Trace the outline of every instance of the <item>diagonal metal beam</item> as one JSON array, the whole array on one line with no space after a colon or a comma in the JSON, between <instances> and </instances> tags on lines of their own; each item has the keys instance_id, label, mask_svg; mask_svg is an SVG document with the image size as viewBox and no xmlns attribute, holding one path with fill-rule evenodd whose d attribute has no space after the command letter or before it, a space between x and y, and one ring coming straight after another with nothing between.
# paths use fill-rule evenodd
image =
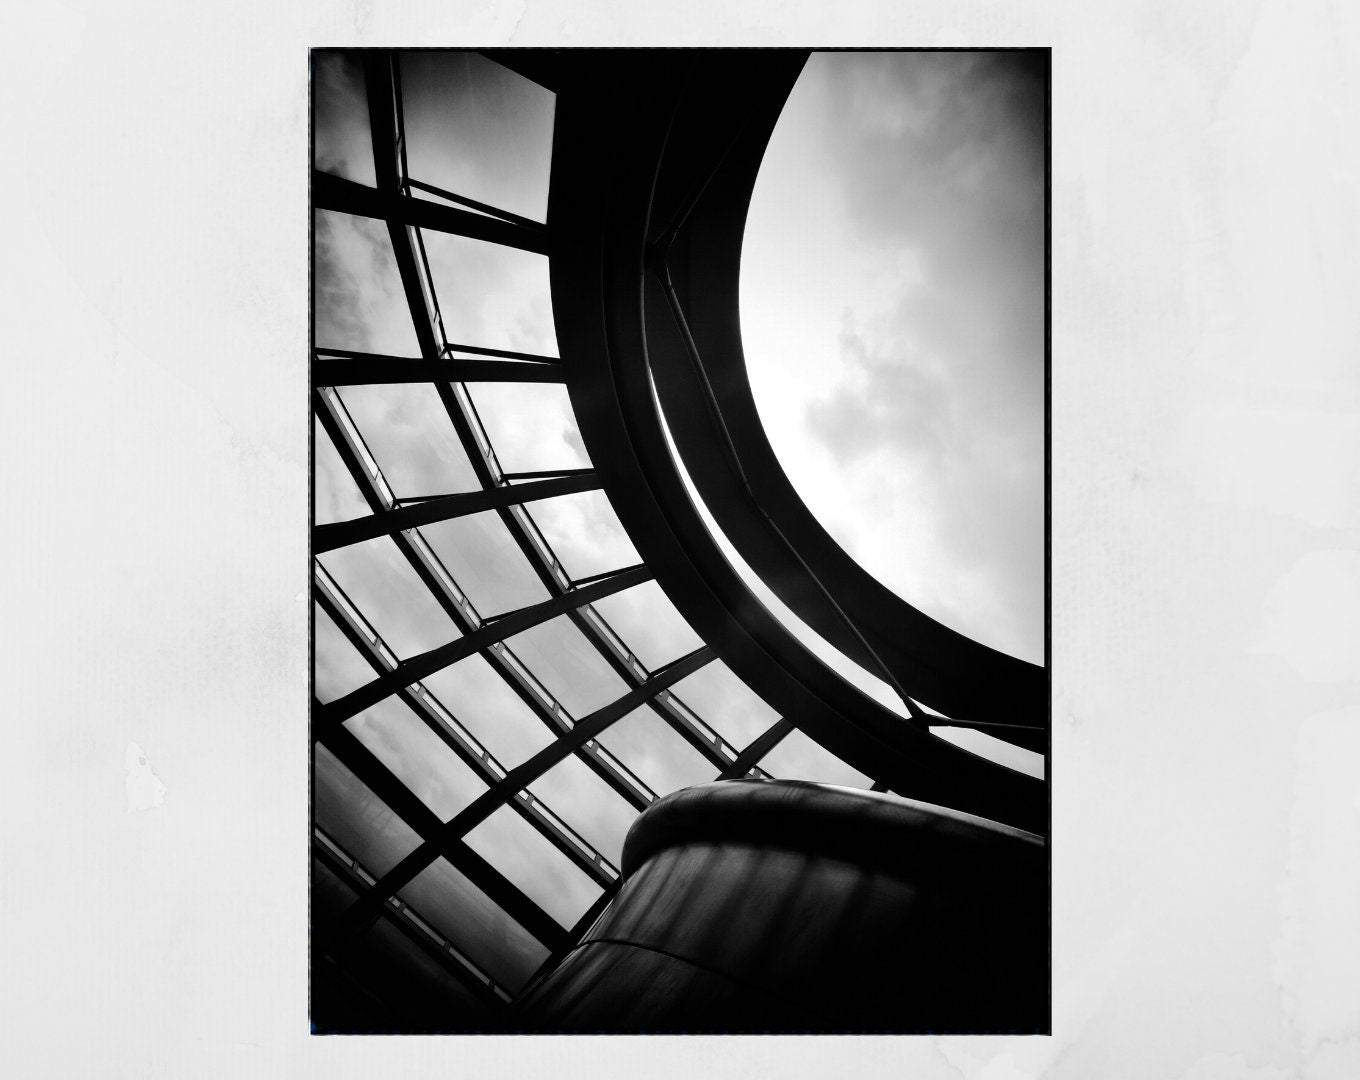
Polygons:
<instances>
[{"instance_id":1,"label":"diagonal metal beam","mask_svg":"<svg viewBox=\"0 0 1360 1080\"><path fill-rule=\"evenodd\" d=\"M315 732L339 724L393 693L485 648L564 613L650 579L652 575L648 566L639 565L615 573L608 578L568 592L500 619L453 641L403 661L392 671L317 709L313 726Z\"/></svg>"},{"instance_id":2,"label":"diagonal metal beam","mask_svg":"<svg viewBox=\"0 0 1360 1080\"><path fill-rule=\"evenodd\" d=\"M792 721L786 718L780 718L765 731L744 748L734 761L722 770L717 779L722 780L738 779L744 776L783 739L794 730L795 726Z\"/></svg>"},{"instance_id":3,"label":"diagonal metal beam","mask_svg":"<svg viewBox=\"0 0 1360 1080\"><path fill-rule=\"evenodd\" d=\"M602 485L593 471L544 480L443 496L416 505L383 511L360 518L315 526L313 533L313 553L318 554L392 533L455 518L523 503L596 489Z\"/></svg>"},{"instance_id":4,"label":"diagonal metal beam","mask_svg":"<svg viewBox=\"0 0 1360 1080\"><path fill-rule=\"evenodd\" d=\"M379 356L371 360L346 358L317 360L312 365L312 386L343 386L399 383L458 382L563 383L566 377L565 368L556 364L527 363L513 360L453 359L430 360Z\"/></svg>"},{"instance_id":5,"label":"diagonal metal beam","mask_svg":"<svg viewBox=\"0 0 1360 1080\"><path fill-rule=\"evenodd\" d=\"M549 242L546 230L497 219L447 205L375 188L325 172L313 171L312 190L315 208L384 220L390 223L459 235L495 244L541 254L548 254Z\"/></svg>"}]
</instances>

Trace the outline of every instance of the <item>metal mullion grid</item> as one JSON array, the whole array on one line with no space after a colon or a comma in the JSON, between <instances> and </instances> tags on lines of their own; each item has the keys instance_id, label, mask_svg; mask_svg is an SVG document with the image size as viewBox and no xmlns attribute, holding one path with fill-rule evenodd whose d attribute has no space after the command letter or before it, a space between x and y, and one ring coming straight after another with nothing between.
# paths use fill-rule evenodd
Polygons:
<instances>
[{"instance_id":1,"label":"metal mullion grid","mask_svg":"<svg viewBox=\"0 0 1360 1080\"><path fill-rule=\"evenodd\" d=\"M421 682L400 689L396 693L449 748L489 787L503 779L508 771L456 718ZM532 805L513 800L517 812L575 864L602 887L618 879L618 869L580 835L565 825L563 819L535 797ZM380 670L376 648L365 639L371 628L351 602L352 613L334 602L323 590L323 607L347 635L376 670Z\"/></svg>"},{"instance_id":2,"label":"metal mullion grid","mask_svg":"<svg viewBox=\"0 0 1360 1080\"><path fill-rule=\"evenodd\" d=\"M485 488L506 486L502 468L470 394L462 383L435 384L480 484ZM545 587L558 596L572 586L571 578L523 503L496 511ZM737 751L669 691L648 705L720 771L735 759ZM646 679L648 671L599 612L592 608L588 617L581 609L567 613L569 618L631 689ZM589 755L584 760L614 789L640 811L659 797L629 769L625 780L613 766L617 758ZM421 247L422 294L433 296L437 308L437 294ZM440 337L440 350L447 348L447 340ZM526 697L533 708L537 703Z\"/></svg>"},{"instance_id":3,"label":"metal mullion grid","mask_svg":"<svg viewBox=\"0 0 1360 1080\"><path fill-rule=\"evenodd\" d=\"M504 777L506 770L453 716L429 690L419 683L396 692L407 705L413 708L431 730L483 779L488 787ZM603 887L618 879L618 869L551 811L546 814L519 801L511 800L517 812L585 873ZM513 671L512 685L524 685L539 706L535 711L559 734L571 729L567 712L503 642L497 642L481 652L504 678ZM344 599L347 611L327 597L322 605L374 668L381 673L393 669L379 665L374 656L375 644L382 641L374 628L318 563L318 568L336 594ZM479 628L482 624L470 602L448 609L464 634ZM352 474L363 459L355 447L363 444L362 436L346 413L347 441L352 454L346 462ZM371 502L380 487L388 487L374 461L374 473L353 476ZM423 567L416 546L405 533L392 535L419 573ZM428 557L450 582L454 581L433 551L425 547ZM629 772L628 776L634 785L642 783ZM437 702L437 711L429 702Z\"/></svg>"},{"instance_id":4,"label":"metal mullion grid","mask_svg":"<svg viewBox=\"0 0 1360 1080\"><path fill-rule=\"evenodd\" d=\"M440 382L435 385L483 488L505 487L504 474L469 392L462 383ZM496 510L549 592L559 596L570 587L570 577L523 505ZM450 349L420 229L409 225L399 232L412 249L420 297L407 290L408 305L413 322L430 327L440 356ZM672 706L669 693L659 703L655 698L647 703L721 771L737 756L734 748L729 759L722 750L729 745L685 706L683 713ZM617 648L599 628L575 610L567 615L631 689L646 679L632 665L642 666L611 629L610 633L621 648ZM577 753L579 757L636 809L643 809L658 797L628 769L625 774L612 766L621 764L611 753ZM409 194L409 176L405 160L404 117L397 64L390 63L394 104L398 188ZM551 730L561 731L561 718L518 678L510 678L511 685ZM499 654L493 660L488 651L483 653L504 677L507 673ZM398 232L389 220L389 229L395 244ZM594 611L595 618L606 625L604 618Z\"/></svg>"},{"instance_id":5,"label":"metal mullion grid","mask_svg":"<svg viewBox=\"0 0 1360 1080\"><path fill-rule=\"evenodd\" d=\"M493 1007L510 1002L512 995L410 906L398 897L392 897L384 907L383 915L460 982ZM340 876L347 879L357 893L361 893L376 880L360 863L317 826L314 830L313 852Z\"/></svg>"}]
</instances>

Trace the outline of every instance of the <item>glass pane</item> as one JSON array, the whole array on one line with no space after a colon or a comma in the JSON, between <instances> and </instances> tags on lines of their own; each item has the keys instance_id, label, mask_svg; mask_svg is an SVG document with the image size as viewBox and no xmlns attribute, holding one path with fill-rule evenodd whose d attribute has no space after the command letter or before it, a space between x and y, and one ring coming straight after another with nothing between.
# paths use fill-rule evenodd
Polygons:
<instances>
[{"instance_id":1,"label":"glass pane","mask_svg":"<svg viewBox=\"0 0 1360 1080\"><path fill-rule=\"evenodd\" d=\"M587 765L573 755L560 763L534 782L530 789L534 796L543 800L552 811L617 867L625 834L639 813Z\"/></svg>"},{"instance_id":2,"label":"glass pane","mask_svg":"<svg viewBox=\"0 0 1360 1080\"><path fill-rule=\"evenodd\" d=\"M776 712L752 691L719 660L714 660L673 686L672 692L739 750L744 747L769 727L778 717Z\"/></svg>"},{"instance_id":3,"label":"glass pane","mask_svg":"<svg viewBox=\"0 0 1360 1080\"><path fill-rule=\"evenodd\" d=\"M650 581L597 601L593 605L628 646L649 669L656 670L667 663L700 647L703 643L675 608L655 581Z\"/></svg>"},{"instance_id":4,"label":"glass pane","mask_svg":"<svg viewBox=\"0 0 1360 1080\"><path fill-rule=\"evenodd\" d=\"M547 256L467 237L425 229L421 234L448 341L455 343L551 356L557 356Z\"/></svg>"},{"instance_id":5,"label":"glass pane","mask_svg":"<svg viewBox=\"0 0 1360 1080\"><path fill-rule=\"evenodd\" d=\"M390 538L384 536L324 553L318 559L389 646L403 659L460 637L458 630Z\"/></svg>"},{"instance_id":6,"label":"glass pane","mask_svg":"<svg viewBox=\"0 0 1360 1080\"><path fill-rule=\"evenodd\" d=\"M330 173L370 186L375 186L374 163L370 133L365 76L358 53L326 50L312 53L312 71L314 166L318 171Z\"/></svg>"},{"instance_id":7,"label":"glass pane","mask_svg":"<svg viewBox=\"0 0 1360 1080\"><path fill-rule=\"evenodd\" d=\"M449 820L485 790L486 786L470 768L400 698L390 697L345 722L345 726L441 820Z\"/></svg>"},{"instance_id":8,"label":"glass pane","mask_svg":"<svg viewBox=\"0 0 1360 1080\"><path fill-rule=\"evenodd\" d=\"M470 52L404 52L399 59L409 176L477 201L539 221L545 220L551 151L555 95L535 83L483 57Z\"/></svg>"},{"instance_id":9,"label":"glass pane","mask_svg":"<svg viewBox=\"0 0 1360 1080\"><path fill-rule=\"evenodd\" d=\"M554 736L495 669L481 656L473 655L422 680L425 686L453 716L471 732L507 769L515 767L550 743Z\"/></svg>"},{"instance_id":10,"label":"glass pane","mask_svg":"<svg viewBox=\"0 0 1360 1080\"><path fill-rule=\"evenodd\" d=\"M379 384L338 388L339 395L397 498L414 498L479 490L479 483L441 398L432 383Z\"/></svg>"},{"instance_id":11,"label":"glass pane","mask_svg":"<svg viewBox=\"0 0 1360 1080\"><path fill-rule=\"evenodd\" d=\"M584 449L566 387L558 384L510 383L488 383L467 385L479 416L504 470L508 472L529 472L590 467L591 463Z\"/></svg>"},{"instance_id":12,"label":"glass pane","mask_svg":"<svg viewBox=\"0 0 1360 1080\"><path fill-rule=\"evenodd\" d=\"M417 357L418 345L387 228L381 221L318 209L314 214L314 300L315 342L317 346Z\"/></svg>"},{"instance_id":13,"label":"glass pane","mask_svg":"<svg viewBox=\"0 0 1360 1080\"><path fill-rule=\"evenodd\" d=\"M419 844L419 836L323 745L318 743L315 748L314 806L316 824L354 857L371 874L378 877L387 872Z\"/></svg>"},{"instance_id":14,"label":"glass pane","mask_svg":"<svg viewBox=\"0 0 1360 1080\"><path fill-rule=\"evenodd\" d=\"M720 771L649 707L641 707L607 729L598 740L659 795L664 795L681 788L714 780Z\"/></svg>"},{"instance_id":15,"label":"glass pane","mask_svg":"<svg viewBox=\"0 0 1360 1080\"><path fill-rule=\"evenodd\" d=\"M314 603L314 638L315 644L314 693L318 701L325 704L377 678L378 673L320 606Z\"/></svg>"},{"instance_id":16,"label":"glass pane","mask_svg":"<svg viewBox=\"0 0 1360 1080\"><path fill-rule=\"evenodd\" d=\"M548 840L508 805L498 810L465 837L467 844L565 927L571 927L603 890Z\"/></svg>"},{"instance_id":17,"label":"glass pane","mask_svg":"<svg viewBox=\"0 0 1360 1080\"><path fill-rule=\"evenodd\" d=\"M400 891L399 895L471 960L508 989L518 991L547 956L549 951L445 859L441 856Z\"/></svg>"},{"instance_id":18,"label":"glass pane","mask_svg":"<svg viewBox=\"0 0 1360 1080\"><path fill-rule=\"evenodd\" d=\"M313 482L314 504L314 523L322 524L362 517L371 512L369 506L342 460L331 439L319 422L314 420L314 471Z\"/></svg>"},{"instance_id":19,"label":"glass pane","mask_svg":"<svg viewBox=\"0 0 1360 1080\"><path fill-rule=\"evenodd\" d=\"M507 645L567 710L577 720L629 692L629 687L566 616L560 616L507 639Z\"/></svg>"},{"instance_id":20,"label":"glass pane","mask_svg":"<svg viewBox=\"0 0 1360 1080\"><path fill-rule=\"evenodd\" d=\"M496 512L491 511L454 519L421 528L422 533L455 581L471 600L483 617L513 610L549 599L551 594L535 574L529 562Z\"/></svg>"},{"instance_id":21,"label":"glass pane","mask_svg":"<svg viewBox=\"0 0 1360 1080\"><path fill-rule=\"evenodd\" d=\"M938 726L929 728L932 734L963 749L1001 765L1042 780L1045 774L1045 760L1043 755L1012 744L977 730L957 727Z\"/></svg>"},{"instance_id":22,"label":"glass pane","mask_svg":"<svg viewBox=\"0 0 1360 1080\"><path fill-rule=\"evenodd\" d=\"M835 756L797 729L784 738L759 762L759 766L775 778L808 781L867 789L872 783L871 779Z\"/></svg>"},{"instance_id":23,"label":"glass pane","mask_svg":"<svg viewBox=\"0 0 1360 1080\"><path fill-rule=\"evenodd\" d=\"M533 502L525 505L527 510L573 579L581 579L597 574L642 562L603 491L588 491Z\"/></svg>"}]
</instances>

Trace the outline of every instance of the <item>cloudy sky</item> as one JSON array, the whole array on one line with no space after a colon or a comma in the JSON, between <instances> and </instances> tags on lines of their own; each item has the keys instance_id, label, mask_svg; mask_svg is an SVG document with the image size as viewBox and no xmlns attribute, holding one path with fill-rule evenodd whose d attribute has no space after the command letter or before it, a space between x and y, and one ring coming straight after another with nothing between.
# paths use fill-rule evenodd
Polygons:
<instances>
[{"instance_id":1,"label":"cloudy sky","mask_svg":"<svg viewBox=\"0 0 1360 1080\"><path fill-rule=\"evenodd\" d=\"M1043 661L1043 302L1044 94L1041 70L1017 53L831 53L812 56L780 119L758 178L743 249L741 296L744 348L757 405L775 451L811 511L862 566L912 604L966 634L1027 661Z\"/></svg>"}]
</instances>

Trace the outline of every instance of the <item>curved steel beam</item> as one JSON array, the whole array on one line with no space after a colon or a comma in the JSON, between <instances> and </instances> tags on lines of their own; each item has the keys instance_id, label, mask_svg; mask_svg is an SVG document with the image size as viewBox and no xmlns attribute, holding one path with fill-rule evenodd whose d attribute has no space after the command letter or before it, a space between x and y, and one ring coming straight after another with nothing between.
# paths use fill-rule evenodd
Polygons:
<instances>
[{"instance_id":1,"label":"curved steel beam","mask_svg":"<svg viewBox=\"0 0 1360 1080\"><path fill-rule=\"evenodd\" d=\"M672 283L687 325L677 327L661 277L649 278L646 289L649 358L670 431L698 491L725 534L778 597L828 641L873 674L882 677L879 660L906 691L930 707L1000 737L1042 751L1047 740L1043 732L1009 731L990 722L1042 729L1047 727L1045 669L991 649L926 616L869 575L832 539L794 490L767 440L751 391L742 348L738 285L743 232L756 176L783 100L751 101L715 170L703 178L703 194L686 210L683 226L664 237L666 278ZM672 123L661 168L686 178L704 175L713 130L733 125L729 87L703 79L687 91ZM685 330L702 360L701 372L686 351Z\"/></svg>"},{"instance_id":2,"label":"curved steel beam","mask_svg":"<svg viewBox=\"0 0 1360 1080\"><path fill-rule=\"evenodd\" d=\"M694 188L662 170L667 130L690 80L727 96L734 113L775 116L799 72L806 54L781 52L735 57L675 52L615 56L578 68L576 80L559 88L549 213L554 245L550 269L561 356L568 370L568 388L587 449L620 520L666 593L702 638L769 704L833 753L900 792L1043 833L1047 818L1044 784L959 750L892 714L829 670L757 601L718 548L687 493L664 435L648 365L653 328L644 296L651 238ZM708 167L724 153L709 147ZM715 144L732 129L729 123L715 135Z\"/></svg>"}]
</instances>

